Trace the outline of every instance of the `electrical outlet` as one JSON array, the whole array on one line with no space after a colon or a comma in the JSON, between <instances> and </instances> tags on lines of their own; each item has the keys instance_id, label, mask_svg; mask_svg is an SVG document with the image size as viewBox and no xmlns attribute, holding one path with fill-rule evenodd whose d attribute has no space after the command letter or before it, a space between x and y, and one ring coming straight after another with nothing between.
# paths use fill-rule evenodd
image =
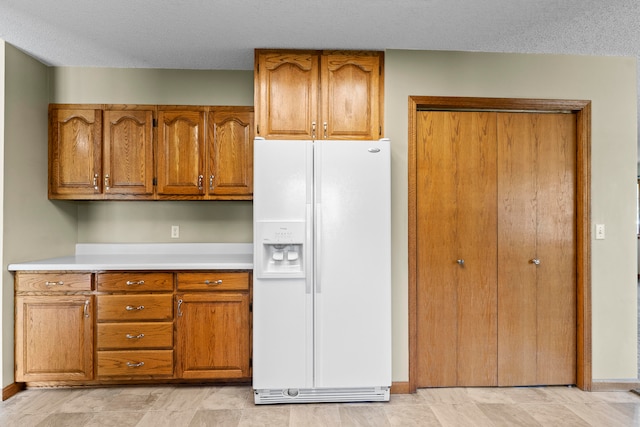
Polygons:
<instances>
[{"instance_id":1,"label":"electrical outlet","mask_svg":"<svg viewBox=\"0 0 640 427\"><path fill-rule=\"evenodd\" d=\"M175 238L175 239L179 238L180 230L178 225L172 225L171 228L171 238Z\"/></svg>"},{"instance_id":2,"label":"electrical outlet","mask_svg":"<svg viewBox=\"0 0 640 427\"><path fill-rule=\"evenodd\" d=\"M605 224L596 224L596 232L595 239L598 240L604 240L605 238Z\"/></svg>"}]
</instances>

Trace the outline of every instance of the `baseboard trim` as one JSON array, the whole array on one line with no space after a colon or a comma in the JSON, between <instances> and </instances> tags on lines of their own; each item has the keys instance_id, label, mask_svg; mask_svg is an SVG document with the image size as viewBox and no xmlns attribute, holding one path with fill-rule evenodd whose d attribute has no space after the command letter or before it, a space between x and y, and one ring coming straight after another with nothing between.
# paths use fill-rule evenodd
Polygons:
<instances>
[{"instance_id":1,"label":"baseboard trim","mask_svg":"<svg viewBox=\"0 0 640 427\"><path fill-rule=\"evenodd\" d=\"M595 392L618 391L628 391L640 388L640 379L627 379L605 380L597 380L593 379L592 382L591 392Z\"/></svg>"},{"instance_id":2,"label":"baseboard trim","mask_svg":"<svg viewBox=\"0 0 640 427\"><path fill-rule=\"evenodd\" d=\"M392 393L390 394L409 394L411 393L409 385L409 382L392 382L391 388L390 392Z\"/></svg>"},{"instance_id":3,"label":"baseboard trim","mask_svg":"<svg viewBox=\"0 0 640 427\"><path fill-rule=\"evenodd\" d=\"M26 388L24 383L15 383L15 382L2 389L2 400L4 401L15 395Z\"/></svg>"}]
</instances>

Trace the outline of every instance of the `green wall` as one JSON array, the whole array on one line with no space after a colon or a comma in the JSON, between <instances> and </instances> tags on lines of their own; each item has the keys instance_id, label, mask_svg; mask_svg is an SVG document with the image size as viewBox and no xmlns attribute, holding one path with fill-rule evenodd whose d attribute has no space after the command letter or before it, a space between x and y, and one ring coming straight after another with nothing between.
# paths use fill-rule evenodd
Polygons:
<instances>
[{"instance_id":1,"label":"green wall","mask_svg":"<svg viewBox=\"0 0 640 427\"><path fill-rule=\"evenodd\" d=\"M3 267L2 282L2 386L13 383L13 323L13 276L5 269L9 263L53 257L73 253L77 239L77 206L67 202L50 202L47 198L47 172L48 164L47 151L47 117L49 68L7 43L3 66L5 89L3 100L5 125L2 166L4 183L2 190L3 217L2 226Z\"/></svg>"}]
</instances>

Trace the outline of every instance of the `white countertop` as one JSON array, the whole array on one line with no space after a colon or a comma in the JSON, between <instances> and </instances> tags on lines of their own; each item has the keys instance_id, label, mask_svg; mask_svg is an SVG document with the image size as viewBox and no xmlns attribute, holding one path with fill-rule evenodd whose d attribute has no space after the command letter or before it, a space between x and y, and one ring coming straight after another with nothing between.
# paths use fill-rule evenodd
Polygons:
<instances>
[{"instance_id":1,"label":"white countertop","mask_svg":"<svg viewBox=\"0 0 640 427\"><path fill-rule=\"evenodd\" d=\"M65 270L74 271L131 270L253 270L253 243L161 243L159 244L77 244L75 254L69 256L9 264L8 271L60 271Z\"/></svg>"}]
</instances>

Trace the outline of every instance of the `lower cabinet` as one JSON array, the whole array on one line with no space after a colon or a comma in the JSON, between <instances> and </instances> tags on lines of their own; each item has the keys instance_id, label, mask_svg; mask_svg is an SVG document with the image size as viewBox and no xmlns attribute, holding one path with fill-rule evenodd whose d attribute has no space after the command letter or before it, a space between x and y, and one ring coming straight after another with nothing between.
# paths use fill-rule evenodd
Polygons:
<instances>
[{"instance_id":1,"label":"lower cabinet","mask_svg":"<svg viewBox=\"0 0 640 427\"><path fill-rule=\"evenodd\" d=\"M91 294L91 274L45 274L39 275L18 273L16 277L15 320L15 380L19 382L40 381L68 381L91 380L93 376L93 337L94 327L93 304L94 298Z\"/></svg>"},{"instance_id":2,"label":"lower cabinet","mask_svg":"<svg viewBox=\"0 0 640 427\"><path fill-rule=\"evenodd\" d=\"M181 378L203 379L208 378L250 378L251 354L249 273L203 272L205 273L178 273L177 278L176 310L177 352L177 375Z\"/></svg>"},{"instance_id":3,"label":"lower cabinet","mask_svg":"<svg viewBox=\"0 0 640 427\"><path fill-rule=\"evenodd\" d=\"M15 376L17 382L76 384L100 384L200 380L250 379L251 375L251 333L250 272L119 272L58 274L44 272L16 273Z\"/></svg>"},{"instance_id":4,"label":"lower cabinet","mask_svg":"<svg viewBox=\"0 0 640 427\"><path fill-rule=\"evenodd\" d=\"M98 379L116 377L133 379L163 377L172 377L174 373L173 346L173 273L150 273L146 272L114 273L97 273L97 294L96 374Z\"/></svg>"},{"instance_id":5,"label":"lower cabinet","mask_svg":"<svg viewBox=\"0 0 640 427\"><path fill-rule=\"evenodd\" d=\"M212 293L177 295L178 316L177 321L177 373L180 378L249 378L250 358L249 329L249 295L241 293Z\"/></svg>"}]
</instances>

